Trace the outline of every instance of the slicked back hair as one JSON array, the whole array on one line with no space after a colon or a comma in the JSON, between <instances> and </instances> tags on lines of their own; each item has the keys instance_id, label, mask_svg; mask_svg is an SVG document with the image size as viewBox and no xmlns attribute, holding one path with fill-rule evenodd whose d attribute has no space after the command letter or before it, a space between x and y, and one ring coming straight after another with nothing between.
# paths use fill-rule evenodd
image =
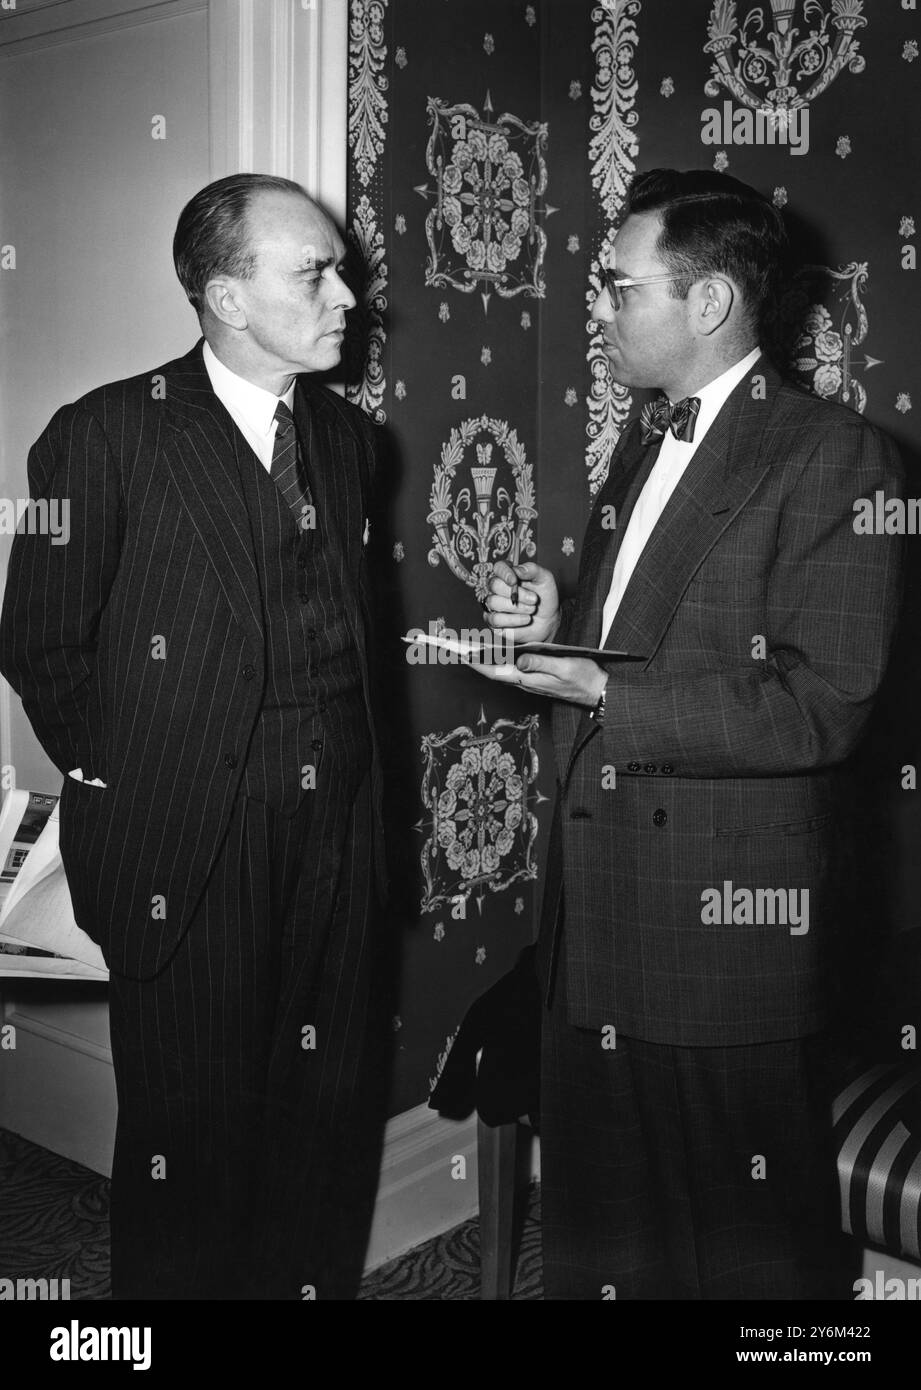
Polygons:
<instances>
[{"instance_id":1,"label":"slicked back hair","mask_svg":"<svg viewBox=\"0 0 921 1390\"><path fill-rule=\"evenodd\" d=\"M214 276L223 274L244 279L252 275L255 265L255 253L251 244L247 214L253 198L261 191L277 191L309 196L299 184L278 176L250 173L240 173L217 180L199 191L184 207L179 218L173 242L173 256L176 273L189 300L201 317L205 304L205 288Z\"/></svg>"},{"instance_id":2,"label":"slicked back hair","mask_svg":"<svg viewBox=\"0 0 921 1390\"><path fill-rule=\"evenodd\" d=\"M662 168L637 175L629 189L626 214L658 212L663 222L656 248L670 273L681 274L683 278L669 285L671 297L686 298L693 283L706 276L722 274L732 279L742 293L746 318L751 328L761 331L780 292L789 254L786 230L780 211L755 189L727 175L708 170L681 171Z\"/></svg>"}]
</instances>

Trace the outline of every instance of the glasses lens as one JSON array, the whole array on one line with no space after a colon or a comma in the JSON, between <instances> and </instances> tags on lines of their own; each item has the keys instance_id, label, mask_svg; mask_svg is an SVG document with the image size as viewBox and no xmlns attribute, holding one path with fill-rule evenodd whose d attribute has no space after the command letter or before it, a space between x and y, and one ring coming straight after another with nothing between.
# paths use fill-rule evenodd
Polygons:
<instances>
[{"instance_id":1,"label":"glasses lens","mask_svg":"<svg viewBox=\"0 0 921 1390\"><path fill-rule=\"evenodd\" d=\"M604 276L605 285L615 310L619 310L621 306L621 293L619 289L616 277L616 271L612 268L605 268L603 272Z\"/></svg>"}]
</instances>

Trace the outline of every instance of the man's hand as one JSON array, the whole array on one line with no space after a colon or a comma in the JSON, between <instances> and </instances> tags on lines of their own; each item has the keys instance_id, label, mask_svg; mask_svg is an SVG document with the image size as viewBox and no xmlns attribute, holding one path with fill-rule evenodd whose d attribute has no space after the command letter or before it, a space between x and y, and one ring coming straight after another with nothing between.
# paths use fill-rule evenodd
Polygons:
<instances>
[{"instance_id":1,"label":"man's hand","mask_svg":"<svg viewBox=\"0 0 921 1390\"><path fill-rule=\"evenodd\" d=\"M594 708L607 684L608 676L602 667L590 659L527 654L518 657L516 663L498 662L491 664L471 662L473 669L493 680L514 685L532 693Z\"/></svg>"},{"instance_id":2,"label":"man's hand","mask_svg":"<svg viewBox=\"0 0 921 1390\"><path fill-rule=\"evenodd\" d=\"M484 607L485 619L494 630L508 632L511 642L552 641L560 623L559 595L555 579L550 571L532 562L523 563L515 567L499 560L495 565Z\"/></svg>"}]
</instances>

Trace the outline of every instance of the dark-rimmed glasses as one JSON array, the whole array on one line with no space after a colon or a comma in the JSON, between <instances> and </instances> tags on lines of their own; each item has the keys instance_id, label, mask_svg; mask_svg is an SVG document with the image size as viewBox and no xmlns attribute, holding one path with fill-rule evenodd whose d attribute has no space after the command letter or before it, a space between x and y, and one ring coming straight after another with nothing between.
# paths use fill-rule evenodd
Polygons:
<instances>
[{"instance_id":1,"label":"dark-rimmed glasses","mask_svg":"<svg viewBox=\"0 0 921 1390\"><path fill-rule=\"evenodd\" d=\"M601 275L615 312L623 306L623 289L630 287L648 284L672 282L688 278L686 273L637 277L617 276L613 248L608 257L610 264L601 268Z\"/></svg>"}]
</instances>

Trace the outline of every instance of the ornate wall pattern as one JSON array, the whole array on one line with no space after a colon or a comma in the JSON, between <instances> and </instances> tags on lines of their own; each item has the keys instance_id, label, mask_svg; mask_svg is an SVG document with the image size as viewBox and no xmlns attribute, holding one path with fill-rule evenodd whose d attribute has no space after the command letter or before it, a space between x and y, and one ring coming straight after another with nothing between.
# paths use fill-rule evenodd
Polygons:
<instances>
[{"instance_id":1,"label":"ornate wall pattern","mask_svg":"<svg viewBox=\"0 0 921 1390\"><path fill-rule=\"evenodd\" d=\"M389 751L397 838L405 847L398 872L407 886L394 1112L424 1101L468 1004L506 970L536 929L544 851L555 778L544 709L455 666L407 667L398 637L411 626L481 627L480 601L496 558L535 556L572 587L587 514L623 427L647 397L613 384L587 313L600 286L599 270L634 172L659 165L720 168L764 190L783 208L802 267L778 314L791 372L809 389L864 413L901 442L918 491L917 238L921 144L916 121L921 19L912 11L857 0L581 0L352 0L350 42L350 231L365 262L368 356L350 396L383 425L393 449L384 592L389 604L390 697L404 732ZM892 688L867 748L868 776L882 795L891 852L872 868L887 881L887 911L898 928L916 925L921 816L898 782L901 765L921 762L916 718L920 660L910 641L895 655ZM909 629L921 609L910 580Z\"/></svg>"},{"instance_id":2,"label":"ornate wall pattern","mask_svg":"<svg viewBox=\"0 0 921 1390\"><path fill-rule=\"evenodd\" d=\"M384 316L387 308L388 269L385 257L385 241L381 227L383 173L378 161L385 151L388 79L384 72L388 52L384 40L384 22L388 0L356 0L351 6L349 33L349 132L352 236L368 276L365 288L367 358L361 378L347 394L379 424L386 420L383 399L386 386L382 361L385 342Z\"/></svg>"}]
</instances>

